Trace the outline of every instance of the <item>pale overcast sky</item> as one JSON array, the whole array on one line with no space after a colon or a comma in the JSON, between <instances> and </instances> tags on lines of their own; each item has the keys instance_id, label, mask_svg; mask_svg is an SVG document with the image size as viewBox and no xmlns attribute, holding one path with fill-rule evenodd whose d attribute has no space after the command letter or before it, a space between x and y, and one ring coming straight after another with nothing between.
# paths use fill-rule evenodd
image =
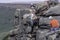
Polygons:
<instances>
[{"instance_id":1,"label":"pale overcast sky","mask_svg":"<svg viewBox=\"0 0 60 40\"><path fill-rule=\"evenodd\" d=\"M0 3L9 3L13 2L11 3L16 2L28 2L39 1L47 1L45 0L0 0Z\"/></svg>"},{"instance_id":2,"label":"pale overcast sky","mask_svg":"<svg viewBox=\"0 0 60 40\"><path fill-rule=\"evenodd\" d=\"M42 1L46 1L48 0L0 0L0 3L11 3L18 2L16 3L21 2L29 2L27 3L37 1L39 2L40 1L40 2Z\"/></svg>"}]
</instances>

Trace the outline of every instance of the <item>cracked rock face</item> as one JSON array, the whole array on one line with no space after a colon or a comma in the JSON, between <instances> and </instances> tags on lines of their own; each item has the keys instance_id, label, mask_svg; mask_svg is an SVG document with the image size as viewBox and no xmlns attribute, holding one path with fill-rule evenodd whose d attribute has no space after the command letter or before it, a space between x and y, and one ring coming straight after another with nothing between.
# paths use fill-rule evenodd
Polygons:
<instances>
[{"instance_id":1,"label":"cracked rock face","mask_svg":"<svg viewBox=\"0 0 60 40\"><path fill-rule=\"evenodd\" d=\"M29 25L25 26L24 23L26 23L26 22L24 22L24 21L27 21L25 20L23 21L21 18L21 16L19 16L20 17L19 22L20 25L17 25L15 26L15 29L10 31L10 38L9 38L10 40L47 40L46 37L44 36L49 30L42 30L40 28L38 28L39 27L34 25L33 27ZM49 10L46 12L46 15L54 14L54 13L60 14L60 6L56 6L49 9ZM49 20L48 17L41 17L39 18L40 20L39 20L39 24L42 24L45 23L46 24L46 23L49 24ZM60 19L60 16L59 17L56 17L59 20ZM17 20L18 20L18 18L15 21L18 22ZM26 18L26 14L24 18ZM54 37L55 35L53 36L52 37ZM49 36L51 38L51 36ZM50 40L50 39L47 39ZM20 10L19 10L20 11ZM20 13L20 12L19 12ZM23 17L23 16L22 17ZM29 21L29 20L28 20ZM60 21L59 21L60 22ZM17 23L18 24L18 23Z\"/></svg>"},{"instance_id":2,"label":"cracked rock face","mask_svg":"<svg viewBox=\"0 0 60 40\"><path fill-rule=\"evenodd\" d=\"M55 14L60 14L60 4L59 4L54 7L49 8L46 12L46 15Z\"/></svg>"}]
</instances>

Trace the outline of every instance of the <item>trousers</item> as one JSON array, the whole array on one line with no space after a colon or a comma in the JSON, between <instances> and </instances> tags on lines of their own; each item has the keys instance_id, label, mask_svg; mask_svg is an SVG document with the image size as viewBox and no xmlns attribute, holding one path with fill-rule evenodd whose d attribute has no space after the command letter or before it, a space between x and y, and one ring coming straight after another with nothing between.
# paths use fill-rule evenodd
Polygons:
<instances>
[{"instance_id":1,"label":"trousers","mask_svg":"<svg viewBox=\"0 0 60 40\"><path fill-rule=\"evenodd\" d=\"M51 31L55 31L60 29L59 28L51 28Z\"/></svg>"}]
</instances>

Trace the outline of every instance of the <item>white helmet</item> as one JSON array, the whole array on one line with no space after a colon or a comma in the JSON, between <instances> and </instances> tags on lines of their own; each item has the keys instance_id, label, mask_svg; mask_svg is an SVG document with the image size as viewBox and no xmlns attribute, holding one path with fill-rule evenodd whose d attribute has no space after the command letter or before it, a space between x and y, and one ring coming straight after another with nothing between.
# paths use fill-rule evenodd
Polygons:
<instances>
[{"instance_id":1,"label":"white helmet","mask_svg":"<svg viewBox=\"0 0 60 40\"><path fill-rule=\"evenodd\" d=\"M20 11L20 9L15 9L18 11Z\"/></svg>"},{"instance_id":2,"label":"white helmet","mask_svg":"<svg viewBox=\"0 0 60 40\"><path fill-rule=\"evenodd\" d=\"M29 9L30 12L32 12L32 9Z\"/></svg>"},{"instance_id":3,"label":"white helmet","mask_svg":"<svg viewBox=\"0 0 60 40\"><path fill-rule=\"evenodd\" d=\"M49 16L49 19L53 19L53 17L51 16Z\"/></svg>"}]
</instances>

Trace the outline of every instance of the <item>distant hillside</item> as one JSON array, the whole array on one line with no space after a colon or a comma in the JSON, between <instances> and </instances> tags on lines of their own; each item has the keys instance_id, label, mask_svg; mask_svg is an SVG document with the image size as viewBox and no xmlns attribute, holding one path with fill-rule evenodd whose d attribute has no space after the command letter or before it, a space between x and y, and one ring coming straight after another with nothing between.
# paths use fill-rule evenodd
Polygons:
<instances>
[{"instance_id":1,"label":"distant hillside","mask_svg":"<svg viewBox=\"0 0 60 40\"><path fill-rule=\"evenodd\" d=\"M26 8L30 8L30 4L22 4L16 3L18 4L14 3L0 3L0 7L6 7L17 8L24 8L22 9Z\"/></svg>"},{"instance_id":2,"label":"distant hillside","mask_svg":"<svg viewBox=\"0 0 60 40\"><path fill-rule=\"evenodd\" d=\"M3 29L4 32L6 30L9 31L7 30L8 28L7 27L9 27L9 26L12 27L13 26L13 18L14 18L15 9L7 8L5 7L0 8L0 30L2 30ZM6 29L5 29L6 28ZM4 29L5 29L5 30Z\"/></svg>"},{"instance_id":3,"label":"distant hillside","mask_svg":"<svg viewBox=\"0 0 60 40\"><path fill-rule=\"evenodd\" d=\"M17 2L19 3L0 3L0 7L6 7L17 8L23 9L27 8L31 8L29 7L31 6L31 3L21 3ZM46 2L38 2L36 1L32 3L33 4L42 4L40 5L44 4L45 6Z\"/></svg>"},{"instance_id":4,"label":"distant hillside","mask_svg":"<svg viewBox=\"0 0 60 40\"><path fill-rule=\"evenodd\" d=\"M1 36L6 34L5 33L10 31L12 29L13 29L14 22L13 24L14 21L13 20L14 18L15 8L10 8L4 7L0 7L0 40L3 40L1 39L5 36Z\"/></svg>"}]
</instances>

